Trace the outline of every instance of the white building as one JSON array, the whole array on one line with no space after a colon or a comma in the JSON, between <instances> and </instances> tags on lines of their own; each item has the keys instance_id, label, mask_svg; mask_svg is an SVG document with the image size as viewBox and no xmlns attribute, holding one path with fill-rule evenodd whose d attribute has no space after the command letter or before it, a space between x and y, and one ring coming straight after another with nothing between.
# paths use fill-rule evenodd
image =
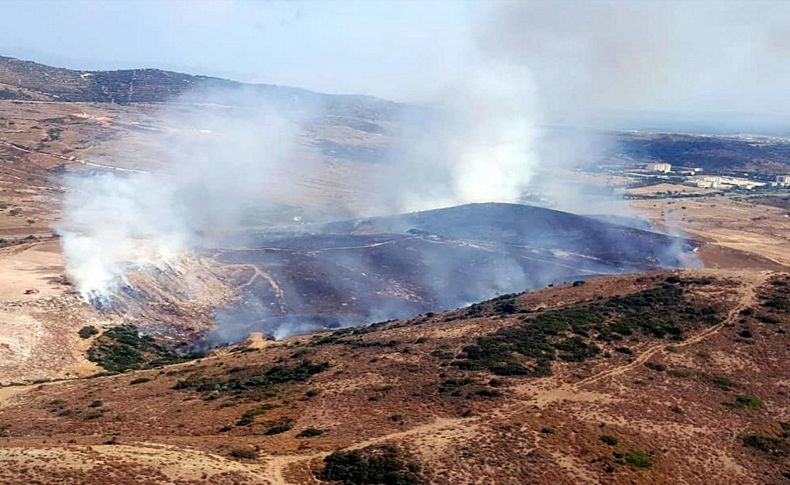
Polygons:
<instances>
[{"instance_id":1,"label":"white building","mask_svg":"<svg viewBox=\"0 0 790 485\"><path fill-rule=\"evenodd\" d=\"M667 163L650 163L645 166L646 170L653 172L667 173L671 172L671 164Z\"/></svg>"},{"instance_id":2,"label":"white building","mask_svg":"<svg viewBox=\"0 0 790 485\"><path fill-rule=\"evenodd\" d=\"M720 188L722 180L720 176L714 176L706 175L708 176L703 176L691 178L689 181L694 185L701 188Z\"/></svg>"},{"instance_id":3,"label":"white building","mask_svg":"<svg viewBox=\"0 0 790 485\"><path fill-rule=\"evenodd\" d=\"M790 175L777 175L775 178L775 184L781 186L790 186Z\"/></svg>"}]
</instances>

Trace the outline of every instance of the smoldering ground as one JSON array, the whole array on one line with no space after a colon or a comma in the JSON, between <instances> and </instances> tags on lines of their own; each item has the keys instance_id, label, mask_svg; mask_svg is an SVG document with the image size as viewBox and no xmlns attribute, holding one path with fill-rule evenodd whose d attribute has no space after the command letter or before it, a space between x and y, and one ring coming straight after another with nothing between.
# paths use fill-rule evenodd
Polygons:
<instances>
[{"instance_id":1,"label":"smoldering ground","mask_svg":"<svg viewBox=\"0 0 790 485\"><path fill-rule=\"evenodd\" d=\"M660 101L663 90L643 81L651 72L639 55L668 60L661 65L682 79L686 63L673 63L676 42L668 33L680 17L676 7L660 15L655 30L644 22L647 10L608 3L580 7L571 17L574 25L594 20L592 28L572 30L563 25L567 8L537 1L518 4L503 4L481 23L466 45L468 49L452 80L433 87L437 94L428 108L421 109L359 97L325 97L296 90L285 94L253 88L197 90L165 107L156 115L163 129L149 139L158 167L154 172L70 176L63 220L58 224L70 276L87 299L111 299L128 281L128 271L176 267L181 254L195 252L210 254L218 245L235 251L223 261L253 265L273 279L287 299L283 305L269 280L255 281L239 306L218 312L220 340L234 340L253 328L265 328L279 337L319 326L356 324L460 304L576 276L687 264L682 257L691 248L680 239L660 239L606 225L566 221L589 230L591 235L571 234L581 242L592 236L596 244L553 249L550 227L540 229L529 222L513 221L519 240L480 240L480 234L457 237L443 230L408 227L371 232L363 219L343 234L298 224L316 186L322 186L323 197L313 208L331 199L320 219L390 214L477 202L517 202L531 189L560 199L565 210L589 209L589 197L543 175L557 168L593 162L605 142L567 131L559 143L547 144L546 123L587 124L608 107L627 108L634 99ZM361 126L378 157L355 160L322 157L315 146L339 147L313 138L316 124L344 134L347 147L355 147ZM260 215L274 213L286 204L298 222L289 228ZM537 29L523 34L507 15L528 19ZM615 254L598 255L598 246L616 248ZM265 224L264 238L254 237ZM638 71L624 78L626 68Z\"/></svg>"}]
</instances>

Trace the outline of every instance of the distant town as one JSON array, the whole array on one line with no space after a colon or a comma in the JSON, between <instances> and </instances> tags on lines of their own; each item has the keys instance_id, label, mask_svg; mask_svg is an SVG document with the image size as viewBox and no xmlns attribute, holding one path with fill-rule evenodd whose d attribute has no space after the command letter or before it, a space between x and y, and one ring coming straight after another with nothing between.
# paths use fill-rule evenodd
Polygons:
<instances>
[{"instance_id":1,"label":"distant town","mask_svg":"<svg viewBox=\"0 0 790 485\"><path fill-rule=\"evenodd\" d=\"M740 192L749 193L786 192L790 193L790 174L772 174L741 172L708 173L701 167L674 166L665 162L634 164L630 166L606 167L605 171L609 175L629 178L630 182L627 186L628 190L640 187L660 186L670 189L662 192L642 193L635 193L629 190L622 195L627 198L651 198L659 195L664 196L690 197L708 195L712 195L718 192Z\"/></svg>"}]
</instances>

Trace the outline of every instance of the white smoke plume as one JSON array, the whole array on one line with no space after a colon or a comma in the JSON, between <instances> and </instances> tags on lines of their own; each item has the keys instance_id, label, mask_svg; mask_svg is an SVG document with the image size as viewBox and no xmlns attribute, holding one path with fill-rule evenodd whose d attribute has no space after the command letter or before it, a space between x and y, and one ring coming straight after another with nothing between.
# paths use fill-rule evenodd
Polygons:
<instances>
[{"instance_id":1,"label":"white smoke plume","mask_svg":"<svg viewBox=\"0 0 790 485\"><path fill-rule=\"evenodd\" d=\"M474 202L517 202L531 179L537 165L534 144L539 132L540 118L529 72L525 67L504 62L479 60L463 66L456 81L444 87L435 100L431 119L401 119L401 133L397 136L393 156L371 183L378 188L377 195L385 197L388 208L400 212L423 210Z\"/></svg>"},{"instance_id":2,"label":"white smoke plume","mask_svg":"<svg viewBox=\"0 0 790 485\"><path fill-rule=\"evenodd\" d=\"M692 106L696 109L721 108L722 93L737 101L730 109L742 109L751 102L764 107L787 81L779 61L787 52L786 4L765 2L757 10L742 2L523 2L498 2L463 44L463 53L448 56L459 60L441 80L424 79L434 95L414 94L429 106L424 110L406 110L392 135L392 148L381 163L358 172L352 166L349 179L365 173L361 184L369 193L348 207L363 216L441 207L470 202L516 202L545 171L586 161L597 151L570 134L557 145L561 150L545 148L542 125L555 123L590 125L610 111ZM323 113L283 112L253 92L201 93L165 109L158 116L167 129L154 140L160 168L153 174L81 175L70 178L63 219L58 226L66 255L68 271L86 297L107 296L117 289L130 267L171 264L181 252L208 246L206 238L244 226L253 212L268 206L284 192L297 202L304 188L298 182L320 168L321 160L303 155L302 123ZM550 189L565 200L572 200L562 180ZM759 93L744 92L743 80L760 85ZM709 87L715 85L717 96L708 98ZM583 208L586 199L581 197L572 205ZM779 76L766 68L776 62ZM189 109L190 103L202 103L201 110ZM777 101L784 107L787 95Z\"/></svg>"},{"instance_id":3,"label":"white smoke plume","mask_svg":"<svg viewBox=\"0 0 790 485\"><path fill-rule=\"evenodd\" d=\"M106 300L124 284L128 271L150 266L165 267L176 262L184 252L204 246L207 238L238 228L250 215L268 203L267 196L281 184L288 184L284 167L295 149L299 124L294 118L287 118L250 92L201 93L197 98L212 104L195 111L190 104L175 105L158 114L165 128L150 140L151 149L137 154L142 160L152 153L157 153L159 169L154 172L77 173L67 177L63 216L55 228L61 236L68 274L84 297L90 300Z\"/></svg>"},{"instance_id":4,"label":"white smoke plume","mask_svg":"<svg viewBox=\"0 0 790 485\"><path fill-rule=\"evenodd\" d=\"M150 146L137 155L141 161L155 156L153 173L77 174L68 178L63 218L55 228L61 234L68 274L86 299L107 299L126 283L125 274L144 267L173 265L184 252L209 247L211 237L239 230L257 211L271 207L286 194L288 202L297 203L308 197L300 181L316 174L315 158L305 152L304 125L326 114L319 108L293 110L273 107L271 100L250 89L234 91L192 93L156 114L162 132L148 139ZM469 65L463 78L446 89L426 117L400 121L404 131L395 136L390 158L381 161L366 184L375 197L362 204L349 200L355 215L372 215L444 207L468 202L517 201L535 166L531 145L536 132L533 100L528 73L522 68L494 62Z\"/></svg>"}]
</instances>

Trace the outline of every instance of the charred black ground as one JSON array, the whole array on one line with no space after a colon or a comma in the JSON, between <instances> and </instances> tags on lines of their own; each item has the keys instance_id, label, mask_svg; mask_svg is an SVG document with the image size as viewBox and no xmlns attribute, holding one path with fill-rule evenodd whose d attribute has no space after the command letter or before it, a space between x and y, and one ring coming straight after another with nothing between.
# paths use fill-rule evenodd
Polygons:
<instances>
[{"instance_id":1,"label":"charred black ground","mask_svg":"<svg viewBox=\"0 0 790 485\"><path fill-rule=\"evenodd\" d=\"M220 262L245 267L243 302L217 313L218 329L208 339L217 343L238 340L252 331L261 331L278 337L340 326L356 325L458 307L506 293L540 288L558 282L580 280L595 275L624 273L694 264L693 245L683 239L535 206L489 203L473 204L403 215L345 221L307 227L299 232L285 231L253 234L247 248L222 250L216 257Z\"/></svg>"}]
</instances>

